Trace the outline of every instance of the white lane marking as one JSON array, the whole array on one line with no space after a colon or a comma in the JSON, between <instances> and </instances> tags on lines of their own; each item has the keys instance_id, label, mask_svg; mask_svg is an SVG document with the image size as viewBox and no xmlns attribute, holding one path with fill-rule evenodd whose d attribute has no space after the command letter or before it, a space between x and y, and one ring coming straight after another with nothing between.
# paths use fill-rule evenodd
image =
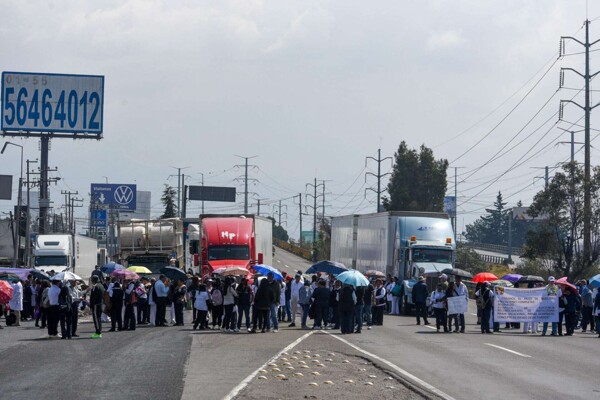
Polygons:
<instances>
[{"instance_id":1,"label":"white lane marking","mask_svg":"<svg viewBox=\"0 0 600 400\"><path fill-rule=\"evenodd\" d=\"M424 326L430 329L437 330L437 328L432 326L426 325Z\"/></svg>"},{"instance_id":2,"label":"white lane marking","mask_svg":"<svg viewBox=\"0 0 600 400\"><path fill-rule=\"evenodd\" d=\"M326 331L321 331L346 344L358 351L380 362L385 364L406 378L412 381L422 387L434 393L438 396L444 399L449 400L456 400L449 395L417 377L387 360L384 359L361 348L338 336L332 334Z\"/></svg>"},{"instance_id":3,"label":"white lane marking","mask_svg":"<svg viewBox=\"0 0 600 400\"><path fill-rule=\"evenodd\" d=\"M472 314L470 315L477 316L477 314L475 313L469 313Z\"/></svg>"},{"instance_id":4,"label":"white lane marking","mask_svg":"<svg viewBox=\"0 0 600 400\"><path fill-rule=\"evenodd\" d=\"M531 356L508 349L500 346L489 343L484 343L484 344L510 353L526 358L531 358Z\"/></svg>"},{"instance_id":5,"label":"white lane marking","mask_svg":"<svg viewBox=\"0 0 600 400\"><path fill-rule=\"evenodd\" d=\"M223 398L225 400L229 400L233 399L254 379L260 370L264 369L270 363L271 363L278 358L285 352L289 351L311 335L315 331L310 331L296 340L286 347L279 352L258 368L247 377L239 384L231 390L228 395Z\"/></svg>"},{"instance_id":6,"label":"white lane marking","mask_svg":"<svg viewBox=\"0 0 600 400\"><path fill-rule=\"evenodd\" d=\"M275 260L279 263L281 263L281 261L279 260Z\"/></svg>"},{"instance_id":7,"label":"white lane marking","mask_svg":"<svg viewBox=\"0 0 600 400\"><path fill-rule=\"evenodd\" d=\"M286 268L291 268L286 264L283 266Z\"/></svg>"}]
</instances>

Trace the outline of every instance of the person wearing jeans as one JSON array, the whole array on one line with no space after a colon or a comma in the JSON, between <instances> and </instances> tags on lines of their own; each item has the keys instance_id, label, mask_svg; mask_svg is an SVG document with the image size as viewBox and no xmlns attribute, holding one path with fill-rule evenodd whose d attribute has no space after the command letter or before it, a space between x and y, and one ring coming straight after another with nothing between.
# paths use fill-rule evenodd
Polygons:
<instances>
[{"instance_id":1,"label":"person wearing jeans","mask_svg":"<svg viewBox=\"0 0 600 400\"><path fill-rule=\"evenodd\" d=\"M550 297L554 297L557 299L562 296L562 292L560 288L555 284L555 278L551 276L548 279L548 284L546 287L547 295ZM558 336L558 322L552 322L551 324L552 336ZM548 322L543 322L542 336L546 336L548 326Z\"/></svg>"},{"instance_id":2,"label":"person wearing jeans","mask_svg":"<svg viewBox=\"0 0 600 400\"><path fill-rule=\"evenodd\" d=\"M298 305L300 305L302 309L301 324L301 329L306 329L308 328L306 324L310 308L311 296L312 295L311 284L307 279L303 285L298 292Z\"/></svg>"}]
</instances>

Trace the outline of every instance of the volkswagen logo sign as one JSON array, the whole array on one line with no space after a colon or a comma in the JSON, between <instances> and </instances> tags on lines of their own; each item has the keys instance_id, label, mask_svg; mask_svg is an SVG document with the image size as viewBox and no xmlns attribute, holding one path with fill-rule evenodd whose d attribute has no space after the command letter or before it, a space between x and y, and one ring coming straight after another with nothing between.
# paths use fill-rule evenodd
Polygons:
<instances>
[{"instance_id":1,"label":"volkswagen logo sign","mask_svg":"<svg viewBox=\"0 0 600 400\"><path fill-rule=\"evenodd\" d=\"M134 195L132 188L128 186L123 185L117 187L114 192L114 198L117 204L122 205L127 205L131 203L133 199Z\"/></svg>"}]
</instances>

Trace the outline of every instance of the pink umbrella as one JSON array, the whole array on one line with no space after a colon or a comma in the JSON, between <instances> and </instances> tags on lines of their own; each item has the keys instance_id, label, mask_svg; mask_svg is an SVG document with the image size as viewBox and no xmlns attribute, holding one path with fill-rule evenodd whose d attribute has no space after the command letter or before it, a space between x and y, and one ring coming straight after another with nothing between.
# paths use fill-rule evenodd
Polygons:
<instances>
[{"instance_id":1,"label":"pink umbrella","mask_svg":"<svg viewBox=\"0 0 600 400\"><path fill-rule=\"evenodd\" d=\"M9 282L2 280L0 280L0 304L6 304L11 300L13 295L13 291L14 291L12 286Z\"/></svg>"},{"instance_id":2,"label":"pink umbrella","mask_svg":"<svg viewBox=\"0 0 600 400\"><path fill-rule=\"evenodd\" d=\"M561 278L556 280L555 283L560 286L564 291L565 287L571 288L570 289L576 294L578 294L578 289L573 284L568 282L567 279L567 277L563 277Z\"/></svg>"},{"instance_id":3,"label":"pink umbrella","mask_svg":"<svg viewBox=\"0 0 600 400\"><path fill-rule=\"evenodd\" d=\"M139 279L139 275L133 271L125 269L124 270L116 269L111 273L111 276L123 279L133 280L137 280Z\"/></svg>"}]
</instances>

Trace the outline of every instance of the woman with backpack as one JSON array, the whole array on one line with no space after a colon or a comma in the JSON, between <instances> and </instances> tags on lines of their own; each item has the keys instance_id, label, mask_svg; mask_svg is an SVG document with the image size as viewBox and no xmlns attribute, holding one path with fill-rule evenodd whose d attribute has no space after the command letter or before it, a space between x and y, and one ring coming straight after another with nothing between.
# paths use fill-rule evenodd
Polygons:
<instances>
[{"instance_id":1,"label":"woman with backpack","mask_svg":"<svg viewBox=\"0 0 600 400\"><path fill-rule=\"evenodd\" d=\"M221 285L221 281L218 277L213 284L211 295L212 309L212 329L220 329L222 323L223 311L224 308L223 303L223 297Z\"/></svg>"},{"instance_id":2,"label":"woman with backpack","mask_svg":"<svg viewBox=\"0 0 600 400\"><path fill-rule=\"evenodd\" d=\"M211 300L205 284L199 284L196 290L194 305L194 309L197 310L196 317L194 321L193 329L204 330L208 328L207 316L208 312L208 307Z\"/></svg>"}]
</instances>

